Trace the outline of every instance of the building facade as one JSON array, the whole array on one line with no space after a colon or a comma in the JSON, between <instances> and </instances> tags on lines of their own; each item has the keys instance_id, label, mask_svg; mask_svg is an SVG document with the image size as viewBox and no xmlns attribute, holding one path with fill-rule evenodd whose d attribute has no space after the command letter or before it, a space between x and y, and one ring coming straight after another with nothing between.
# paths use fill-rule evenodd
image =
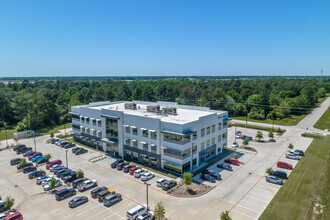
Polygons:
<instances>
[{"instance_id":1,"label":"building facade","mask_svg":"<svg viewBox=\"0 0 330 220\"><path fill-rule=\"evenodd\" d=\"M189 171L202 165L212 158L222 153L223 148L227 146L227 127L228 113L224 111L215 111L205 107L201 107L181 105L173 102L143 102L139 101L127 102L104 102L90 103L89 105L75 106L71 108L73 135L75 140L82 143L111 154L115 156L134 161L153 167L166 170L178 174Z\"/></svg>"}]
</instances>

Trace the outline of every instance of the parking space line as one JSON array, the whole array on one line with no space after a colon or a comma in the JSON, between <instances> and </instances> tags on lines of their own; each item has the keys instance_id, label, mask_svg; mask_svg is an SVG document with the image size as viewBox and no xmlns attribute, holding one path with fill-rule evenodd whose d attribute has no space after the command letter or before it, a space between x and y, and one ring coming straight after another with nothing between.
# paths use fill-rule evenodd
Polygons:
<instances>
[{"instance_id":1,"label":"parking space line","mask_svg":"<svg viewBox=\"0 0 330 220\"><path fill-rule=\"evenodd\" d=\"M98 205L94 206L76 215L79 216L95 208L95 207Z\"/></svg>"},{"instance_id":2,"label":"parking space line","mask_svg":"<svg viewBox=\"0 0 330 220\"><path fill-rule=\"evenodd\" d=\"M107 209L105 209L97 213L90 217L88 218L91 219L96 216L105 211L107 211Z\"/></svg>"},{"instance_id":3,"label":"parking space line","mask_svg":"<svg viewBox=\"0 0 330 220\"><path fill-rule=\"evenodd\" d=\"M243 215L247 217L252 219L256 219L256 217L253 217L243 213L235 210L234 209L230 211L233 211L241 215ZM243 208L244 208L244 207L243 206Z\"/></svg>"},{"instance_id":4,"label":"parking space line","mask_svg":"<svg viewBox=\"0 0 330 220\"><path fill-rule=\"evenodd\" d=\"M123 208L117 211L116 213L117 213L130 206L135 203L133 202Z\"/></svg>"},{"instance_id":5,"label":"parking space line","mask_svg":"<svg viewBox=\"0 0 330 220\"><path fill-rule=\"evenodd\" d=\"M258 204L253 203L246 201L246 199L241 202L244 202L249 203L249 204L261 207L262 208L266 208L267 206L266 207L258 205ZM242 207L244 206L241 205L237 205Z\"/></svg>"}]
</instances>

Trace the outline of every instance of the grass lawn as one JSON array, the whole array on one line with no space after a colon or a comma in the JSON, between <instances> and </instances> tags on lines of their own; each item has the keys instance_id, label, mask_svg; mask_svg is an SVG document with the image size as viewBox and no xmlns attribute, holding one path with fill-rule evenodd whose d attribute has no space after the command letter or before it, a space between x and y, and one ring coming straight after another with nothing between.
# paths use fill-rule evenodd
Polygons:
<instances>
[{"instance_id":1,"label":"grass lawn","mask_svg":"<svg viewBox=\"0 0 330 220\"><path fill-rule=\"evenodd\" d=\"M14 134L17 130L16 126L7 126L7 138L10 139L13 137L13 132ZM0 130L0 140L4 140L6 139L5 130ZM2 127L1 129L3 129Z\"/></svg>"},{"instance_id":2,"label":"grass lawn","mask_svg":"<svg viewBox=\"0 0 330 220\"><path fill-rule=\"evenodd\" d=\"M260 217L261 220L294 219L304 219L308 220L313 219L330 219L329 200L330 176L330 152L329 150L330 136L326 136L323 140L315 138L305 153L306 154L296 166L285 183L280 189L266 209ZM316 214L313 210L323 210L321 214Z\"/></svg>"},{"instance_id":3,"label":"grass lawn","mask_svg":"<svg viewBox=\"0 0 330 220\"><path fill-rule=\"evenodd\" d=\"M326 129L330 130L330 107L329 107L317 122L314 126L315 128L323 130Z\"/></svg>"},{"instance_id":4,"label":"grass lawn","mask_svg":"<svg viewBox=\"0 0 330 220\"><path fill-rule=\"evenodd\" d=\"M238 123L234 122L230 124L233 126L242 127L247 128L254 129L258 130L271 131L278 133L284 133L287 131L284 129L280 129L275 127L273 130L272 127L267 127L256 125L247 124L247 125L244 123Z\"/></svg>"}]
</instances>

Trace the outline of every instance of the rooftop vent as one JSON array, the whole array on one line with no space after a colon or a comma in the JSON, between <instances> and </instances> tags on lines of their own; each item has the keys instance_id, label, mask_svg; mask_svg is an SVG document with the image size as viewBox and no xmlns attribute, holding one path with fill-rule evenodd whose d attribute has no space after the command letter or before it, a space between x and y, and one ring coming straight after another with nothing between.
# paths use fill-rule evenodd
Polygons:
<instances>
[{"instance_id":1,"label":"rooftop vent","mask_svg":"<svg viewBox=\"0 0 330 220\"><path fill-rule=\"evenodd\" d=\"M147 105L147 112L153 112L158 113L160 110L160 106L155 105L153 106L149 105L148 107Z\"/></svg>"},{"instance_id":2,"label":"rooftop vent","mask_svg":"<svg viewBox=\"0 0 330 220\"><path fill-rule=\"evenodd\" d=\"M124 105L125 109L129 109L136 110L136 103L124 103Z\"/></svg>"},{"instance_id":3,"label":"rooftop vent","mask_svg":"<svg viewBox=\"0 0 330 220\"><path fill-rule=\"evenodd\" d=\"M172 115L176 115L177 113L177 108L173 107L163 107L162 110L167 114Z\"/></svg>"}]
</instances>

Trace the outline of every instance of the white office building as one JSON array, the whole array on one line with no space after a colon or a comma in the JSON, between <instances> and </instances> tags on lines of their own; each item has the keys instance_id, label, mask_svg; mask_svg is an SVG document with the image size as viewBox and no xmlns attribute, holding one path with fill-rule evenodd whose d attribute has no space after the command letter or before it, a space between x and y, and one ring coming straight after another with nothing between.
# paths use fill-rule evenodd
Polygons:
<instances>
[{"instance_id":1,"label":"white office building","mask_svg":"<svg viewBox=\"0 0 330 220\"><path fill-rule=\"evenodd\" d=\"M214 111L206 107L202 107L179 105L173 102L144 102L140 101L126 102L121 101L119 102L102 102L90 103L89 105L75 106L71 109L73 133L75 140L121 158L138 162L152 167L164 169L179 174L189 171L198 167L202 165L212 158L220 154L227 143L227 127L228 113L224 111Z\"/></svg>"}]
</instances>

